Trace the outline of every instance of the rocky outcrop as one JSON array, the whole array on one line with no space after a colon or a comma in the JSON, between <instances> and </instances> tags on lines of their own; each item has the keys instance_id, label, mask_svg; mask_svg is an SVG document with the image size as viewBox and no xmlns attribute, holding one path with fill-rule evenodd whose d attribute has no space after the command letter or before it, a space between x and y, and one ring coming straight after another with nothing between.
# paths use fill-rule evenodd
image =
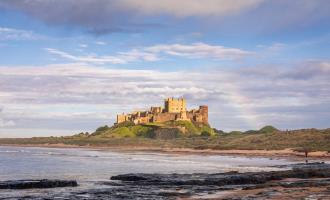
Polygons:
<instances>
[{"instance_id":1,"label":"rocky outcrop","mask_svg":"<svg viewBox=\"0 0 330 200\"><path fill-rule=\"evenodd\" d=\"M43 179L41 180L19 180L5 181L1 181L0 184L0 189L26 189L43 188L47 188L66 187L74 187L78 186L77 182L74 180L53 180Z\"/></svg>"},{"instance_id":2,"label":"rocky outcrop","mask_svg":"<svg viewBox=\"0 0 330 200\"><path fill-rule=\"evenodd\" d=\"M318 180L313 179L309 180L303 179L297 179L299 180L286 181L282 181L267 183L263 184L246 186L241 189L245 190L258 189L263 188L274 187L281 186L279 187L289 188L293 188L297 187L301 188L308 187L317 187L330 186L330 179L316 179Z\"/></svg>"},{"instance_id":3,"label":"rocky outcrop","mask_svg":"<svg viewBox=\"0 0 330 200\"><path fill-rule=\"evenodd\" d=\"M281 180L287 178L326 178L330 177L330 165L326 164L318 163L320 164L301 165L297 165L291 170L280 171L264 172L236 173L228 173L206 174L127 174L115 176L111 176L111 180L119 180L125 182L126 184L143 185L170 185L174 186L187 185L201 186L212 185L220 186L231 185L259 184L262 184L274 180Z\"/></svg>"},{"instance_id":4,"label":"rocky outcrop","mask_svg":"<svg viewBox=\"0 0 330 200\"><path fill-rule=\"evenodd\" d=\"M95 189L82 189L65 193L59 191L58 193L45 193L44 196L34 196L14 198L12 199L54 199L58 198L65 199L104 199L127 200L139 199L144 200L169 200L183 198L200 197L204 195L217 193L225 190L244 189L244 192L252 192L257 189L257 193L253 196L239 198L235 197L225 199L281 199L280 196L273 197L273 195L281 195L282 191L288 195L295 191L300 195L296 198L290 197L290 199L302 199L299 192L303 189L313 188L310 194L314 194L316 188L323 188L320 194L326 197L330 195L330 189L328 190L330 183L330 165L322 163L313 163L311 164L296 164L288 167L294 167L290 170L266 172L257 172L241 173L235 172L208 174L204 173L184 174L147 174L143 173L112 176L110 181L97 183Z\"/></svg>"}]
</instances>

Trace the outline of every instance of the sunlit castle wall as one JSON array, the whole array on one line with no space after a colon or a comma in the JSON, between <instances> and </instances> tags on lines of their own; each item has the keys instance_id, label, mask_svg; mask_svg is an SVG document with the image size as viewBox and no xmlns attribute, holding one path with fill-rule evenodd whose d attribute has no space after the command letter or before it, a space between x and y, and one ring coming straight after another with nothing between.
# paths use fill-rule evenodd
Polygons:
<instances>
[{"instance_id":1,"label":"sunlit castle wall","mask_svg":"<svg viewBox=\"0 0 330 200\"><path fill-rule=\"evenodd\" d=\"M165 99L164 105L165 109L164 111L170 113L179 113L185 111L186 111L186 100L183 98L178 98L178 99L171 97L173 98L169 98Z\"/></svg>"}]
</instances>

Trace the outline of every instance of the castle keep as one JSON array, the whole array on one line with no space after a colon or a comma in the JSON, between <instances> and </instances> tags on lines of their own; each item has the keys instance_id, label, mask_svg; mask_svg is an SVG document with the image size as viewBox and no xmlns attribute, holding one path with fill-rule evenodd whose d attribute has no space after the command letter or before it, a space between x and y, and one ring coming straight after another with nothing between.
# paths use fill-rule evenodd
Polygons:
<instances>
[{"instance_id":1,"label":"castle keep","mask_svg":"<svg viewBox=\"0 0 330 200\"><path fill-rule=\"evenodd\" d=\"M135 124L153 123L158 122L164 122L178 120L186 120L207 125L208 123L208 106L202 105L204 106L199 106L199 109L193 109L187 112L186 105L186 100L183 98L168 98L164 100L164 107L152 107L147 111L139 111L128 114L121 114L117 115L117 124L128 121L132 122Z\"/></svg>"}]
</instances>

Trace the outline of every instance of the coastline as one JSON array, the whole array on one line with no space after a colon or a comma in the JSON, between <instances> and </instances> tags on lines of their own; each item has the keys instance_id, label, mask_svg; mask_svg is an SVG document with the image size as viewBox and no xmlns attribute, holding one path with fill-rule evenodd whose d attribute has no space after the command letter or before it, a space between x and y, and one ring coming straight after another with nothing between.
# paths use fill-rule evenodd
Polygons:
<instances>
[{"instance_id":1,"label":"coastline","mask_svg":"<svg viewBox=\"0 0 330 200\"><path fill-rule=\"evenodd\" d=\"M84 189L83 193L91 197L97 197L101 199L105 199L118 193L122 194L124 193L129 195L121 198L123 199L133 196L146 197L153 195L159 197L171 195L179 198L176 199L233 199L251 197L266 199L276 196L276 199L283 198L287 199L293 194L297 199L315 194L323 196L327 196L329 192L330 179L323 177L324 171L329 169L329 155L325 152L313 152L309 158L310 164L304 164L304 157L301 153L288 149L275 151L255 150L219 150L203 149L203 150L184 148L154 148L130 145L124 146L106 147L70 145L60 144L51 144L25 145L2 145L2 147L28 147L45 148L36 150L39 151L52 152L52 149L47 148L62 149L62 151L76 149L80 151L87 150L102 151L98 153L115 152L127 152L135 154L135 152L145 152L142 156L148 155L150 153L163 154L180 154L184 156L193 154L202 156L213 155L229 155L236 159L240 159L244 157L250 158L256 157L260 157L277 160L278 159L286 162L295 160L292 165L303 170L305 165L307 171L302 176L300 171L289 169L266 171L242 172L234 170L223 172L207 172L195 174L193 172L185 173L152 173L147 170L142 173L132 172L119 173L111 176L110 180L99 181L89 188ZM43 197L51 199L54 197L59 197L74 198L81 197L81 191L70 189L64 194L59 193L55 188L52 192L46 195L39 193L34 197ZM19 181L13 180L10 182L3 182L3 187L7 187L6 184L20 185ZM46 183L54 181L53 179L41 179ZM316 173L320 173L320 175L310 177L306 175ZM108 186L125 186L123 187L116 187L106 188ZM105 186L105 188L98 188L100 184ZM160 180L165 185L157 184ZM325 162L314 162L324 159ZM228 180L232 185L227 186ZM94 156L88 158L94 160ZM38 185L35 180L32 183ZM168 192L162 192L165 188ZM63 179L55 181L66 181ZM311 169L314 173L309 173ZM177 159L176 156L172 159Z\"/></svg>"},{"instance_id":2,"label":"coastline","mask_svg":"<svg viewBox=\"0 0 330 200\"><path fill-rule=\"evenodd\" d=\"M195 154L218 155L229 155L233 156L256 157L281 158L288 158L296 160L305 160L305 156L304 152L297 152L292 149L272 150L243 150L238 149L224 150L204 149L182 148L172 148L152 147L130 146L118 146L114 147L106 146L96 146L84 145L86 146L60 144L23 144L25 145L17 144L0 144L0 146L26 147L56 148L74 148L89 149L103 151L111 151L134 152L159 152L163 153L184 154ZM308 160L330 160L330 153L326 151L316 151L308 153Z\"/></svg>"}]
</instances>

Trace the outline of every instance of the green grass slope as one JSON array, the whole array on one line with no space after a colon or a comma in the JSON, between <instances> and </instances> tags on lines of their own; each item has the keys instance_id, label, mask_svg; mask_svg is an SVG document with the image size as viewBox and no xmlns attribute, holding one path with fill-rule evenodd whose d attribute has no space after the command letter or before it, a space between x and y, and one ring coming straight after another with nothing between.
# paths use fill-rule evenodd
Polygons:
<instances>
[{"instance_id":1,"label":"green grass slope","mask_svg":"<svg viewBox=\"0 0 330 200\"><path fill-rule=\"evenodd\" d=\"M166 133L165 129L169 131L173 129L177 129L177 133L175 138L178 137L183 137L202 136L200 135L207 136L214 136L215 134L214 130L210 126L201 124L195 124L189 121L171 121L164 123L152 123L137 125L132 124L134 123L126 122L112 126L113 127L104 126L97 128L95 132L90 135L90 137L107 138L119 138L134 137L155 138L155 136L161 132ZM76 137L85 137L86 134L79 133Z\"/></svg>"},{"instance_id":2,"label":"green grass slope","mask_svg":"<svg viewBox=\"0 0 330 200\"><path fill-rule=\"evenodd\" d=\"M112 127L104 126L99 128L91 134L86 133L82 133L71 136L63 137L44 137L5 139L0 139L0 144L19 144L23 145L60 144L102 147L132 146L141 147L166 148L182 148L205 149L219 149L223 150L230 149L261 150L277 150L289 148L298 150L307 149L311 151L330 151L330 129L305 129L286 131L281 131L271 126L267 126L258 130L252 130L244 132L234 131L227 133L212 129L208 126L200 126L185 122L178 121L164 124L147 124L143 125L125 124L119 124ZM186 132L181 132L183 126ZM178 132L174 131L173 128L181 131ZM164 137L156 137L160 135L164 135Z\"/></svg>"}]
</instances>

